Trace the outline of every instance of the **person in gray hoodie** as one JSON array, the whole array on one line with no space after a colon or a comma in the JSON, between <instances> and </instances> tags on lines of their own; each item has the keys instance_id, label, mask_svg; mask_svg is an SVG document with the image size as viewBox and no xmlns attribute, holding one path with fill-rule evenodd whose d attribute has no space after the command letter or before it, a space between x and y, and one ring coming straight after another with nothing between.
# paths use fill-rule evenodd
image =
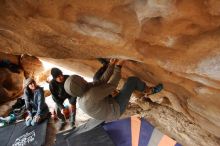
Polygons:
<instances>
[{"instance_id":1,"label":"person in gray hoodie","mask_svg":"<svg viewBox=\"0 0 220 146\"><path fill-rule=\"evenodd\" d=\"M148 94L156 93L162 90L163 86L161 84L153 88L146 86L145 82L136 77L129 77L123 87L117 95L113 97L111 94L115 91L121 78L121 69L125 61L123 60L118 61L115 59L111 59L107 69L99 80L91 82L88 82L81 77L82 76L74 75L70 76L65 82L64 87L67 93L73 96L77 96L79 97L77 101L81 109L90 116L94 118L99 120L110 121L118 119L125 111L130 99L131 95L134 90L137 90L141 92L148 92ZM157 89L156 92L153 90Z\"/></svg>"},{"instance_id":2,"label":"person in gray hoodie","mask_svg":"<svg viewBox=\"0 0 220 146\"><path fill-rule=\"evenodd\" d=\"M49 109L46 103L45 104L44 92L43 88L38 86L35 81L31 78L28 78L25 82L24 94L23 97L25 101L26 108L28 113L28 115L26 119L26 126L33 126L38 124L49 117L50 116Z\"/></svg>"}]
</instances>

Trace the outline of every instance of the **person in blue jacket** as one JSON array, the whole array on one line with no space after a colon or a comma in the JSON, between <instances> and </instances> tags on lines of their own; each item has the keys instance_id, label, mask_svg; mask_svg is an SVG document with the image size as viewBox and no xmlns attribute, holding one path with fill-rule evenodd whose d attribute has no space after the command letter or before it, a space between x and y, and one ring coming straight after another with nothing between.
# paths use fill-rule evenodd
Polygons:
<instances>
[{"instance_id":1,"label":"person in blue jacket","mask_svg":"<svg viewBox=\"0 0 220 146\"><path fill-rule=\"evenodd\" d=\"M28 78L25 82L24 95L25 103L28 114L27 118L26 119L26 126L33 126L38 124L44 120L48 118L49 118L49 109L46 103L45 104L44 92L43 88L37 85L34 79L30 78Z\"/></svg>"}]
</instances>

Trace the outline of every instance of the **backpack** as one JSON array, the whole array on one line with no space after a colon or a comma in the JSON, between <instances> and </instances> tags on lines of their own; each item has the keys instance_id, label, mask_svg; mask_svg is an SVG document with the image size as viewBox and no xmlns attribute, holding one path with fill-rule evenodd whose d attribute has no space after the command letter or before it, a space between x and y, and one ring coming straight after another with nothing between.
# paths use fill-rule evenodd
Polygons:
<instances>
[{"instance_id":1,"label":"backpack","mask_svg":"<svg viewBox=\"0 0 220 146\"><path fill-rule=\"evenodd\" d=\"M27 114L26 115L26 111L25 100L22 98L18 98L15 104L13 105L12 106L12 112L11 110L10 114L14 114L17 120L19 120L24 119Z\"/></svg>"}]
</instances>

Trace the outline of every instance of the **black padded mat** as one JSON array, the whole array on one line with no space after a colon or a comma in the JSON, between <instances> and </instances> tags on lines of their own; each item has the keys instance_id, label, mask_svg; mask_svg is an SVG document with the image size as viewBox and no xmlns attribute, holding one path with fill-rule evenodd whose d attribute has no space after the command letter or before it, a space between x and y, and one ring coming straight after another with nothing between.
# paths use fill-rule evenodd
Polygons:
<instances>
[{"instance_id":1,"label":"black padded mat","mask_svg":"<svg viewBox=\"0 0 220 146\"><path fill-rule=\"evenodd\" d=\"M1 127L0 130L0 145L3 146L7 146L8 143L10 138L11 137L15 127L14 123L13 125L8 126L4 127Z\"/></svg>"},{"instance_id":2,"label":"black padded mat","mask_svg":"<svg viewBox=\"0 0 220 146\"><path fill-rule=\"evenodd\" d=\"M45 144L45 142L47 126L48 121L47 120L42 123L36 126L34 126L26 127L25 122L22 122L15 124L15 126L13 130L12 135L11 135L8 143L7 146L41 146ZM1 146L3 146L2 144Z\"/></svg>"},{"instance_id":3,"label":"black padded mat","mask_svg":"<svg viewBox=\"0 0 220 146\"><path fill-rule=\"evenodd\" d=\"M104 122L105 121L102 121L94 119L88 119L90 120L86 123L74 129L72 129L56 134L56 141L54 146L65 145L67 145L67 141L66 140L69 136L73 136L79 134L90 130L96 127Z\"/></svg>"},{"instance_id":4,"label":"black padded mat","mask_svg":"<svg viewBox=\"0 0 220 146\"><path fill-rule=\"evenodd\" d=\"M67 138L67 142L68 146L114 146L114 144L113 142L102 126L97 126L99 127L94 128L91 130L84 132L80 134L75 135L71 135L71 136Z\"/></svg>"}]
</instances>

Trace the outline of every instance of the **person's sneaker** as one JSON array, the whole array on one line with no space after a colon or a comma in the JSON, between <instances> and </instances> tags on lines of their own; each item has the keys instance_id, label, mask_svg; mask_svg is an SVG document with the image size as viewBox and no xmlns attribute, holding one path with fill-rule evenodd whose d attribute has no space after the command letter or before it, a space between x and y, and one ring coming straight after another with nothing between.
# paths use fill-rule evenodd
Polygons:
<instances>
[{"instance_id":1,"label":"person's sneaker","mask_svg":"<svg viewBox=\"0 0 220 146\"><path fill-rule=\"evenodd\" d=\"M108 60L104 58L97 58L97 59L101 64L105 65L109 64L109 60Z\"/></svg>"},{"instance_id":2,"label":"person's sneaker","mask_svg":"<svg viewBox=\"0 0 220 146\"><path fill-rule=\"evenodd\" d=\"M76 128L75 123L76 122L70 122L70 125L72 129L75 129Z\"/></svg>"},{"instance_id":3,"label":"person's sneaker","mask_svg":"<svg viewBox=\"0 0 220 146\"><path fill-rule=\"evenodd\" d=\"M158 84L158 85L152 88L152 94L154 94L160 92L163 88L163 84Z\"/></svg>"},{"instance_id":4,"label":"person's sneaker","mask_svg":"<svg viewBox=\"0 0 220 146\"><path fill-rule=\"evenodd\" d=\"M58 130L60 131L64 130L64 128L66 124L66 122L60 122L58 126Z\"/></svg>"}]
</instances>

